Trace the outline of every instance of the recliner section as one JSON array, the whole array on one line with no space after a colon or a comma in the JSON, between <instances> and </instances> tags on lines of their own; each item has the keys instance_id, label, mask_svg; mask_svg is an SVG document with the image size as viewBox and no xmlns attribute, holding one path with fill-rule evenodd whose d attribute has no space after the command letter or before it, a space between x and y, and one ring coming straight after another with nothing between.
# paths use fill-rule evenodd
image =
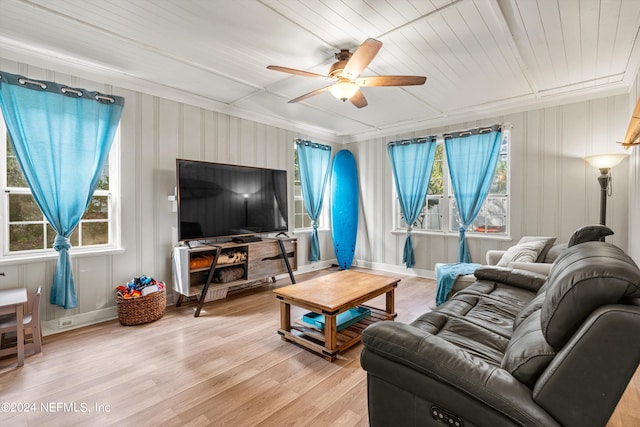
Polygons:
<instances>
[{"instance_id":1,"label":"recliner section","mask_svg":"<svg viewBox=\"0 0 640 427\"><path fill-rule=\"evenodd\" d=\"M640 293L640 271L631 258L618 248L605 242L585 242L571 247L554 263L548 277L531 272L487 267L476 271L477 281L434 310L421 316L409 325L388 321L372 325L363 332L362 367L368 372L370 425L443 425L442 420L458 420L462 425L574 426L605 425L640 361L640 307L636 304ZM378 406L406 408L399 412L379 411ZM383 383L403 391L389 395ZM433 417L434 407L438 410L448 417Z\"/></svg>"}]
</instances>

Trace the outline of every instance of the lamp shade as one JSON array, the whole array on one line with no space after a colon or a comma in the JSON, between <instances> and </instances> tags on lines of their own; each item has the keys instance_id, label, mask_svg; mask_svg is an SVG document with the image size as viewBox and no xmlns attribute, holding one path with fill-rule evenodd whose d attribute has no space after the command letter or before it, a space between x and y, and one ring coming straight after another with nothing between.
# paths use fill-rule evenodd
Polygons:
<instances>
[{"instance_id":1,"label":"lamp shade","mask_svg":"<svg viewBox=\"0 0 640 427\"><path fill-rule=\"evenodd\" d=\"M340 100L345 101L349 99L354 96L359 89L358 85L352 82L348 81L340 81L329 88L329 89L333 96Z\"/></svg>"},{"instance_id":2,"label":"lamp shade","mask_svg":"<svg viewBox=\"0 0 640 427\"><path fill-rule=\"evenodd\" d=\"M610 169L616 166L624 160L628 155L624 153L611 153L607 154L601 154L591 155L584 157L584 160L592 166L599 169Z\"/></svg>"}]
</instances>

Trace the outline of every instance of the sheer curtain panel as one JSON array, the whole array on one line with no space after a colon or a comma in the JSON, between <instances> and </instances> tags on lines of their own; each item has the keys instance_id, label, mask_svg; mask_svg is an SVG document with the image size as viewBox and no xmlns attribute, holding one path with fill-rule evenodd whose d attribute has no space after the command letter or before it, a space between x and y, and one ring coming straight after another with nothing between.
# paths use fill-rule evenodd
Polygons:
<instances>
[{"instance_id":1,"label":"sheer curtain panel","mask_svg":"<svg viewBox=\"0 0 640 427\"><path fill-rule=\"evenodd\" d=\"M327 181L330 173L331 159L331 147L329 146L303 140L296 140L299 169L304 204L308 214L312 221L313 230L310 235L310 250L309 261L318 261L320 258L320 249L317 229L318 227L318 221L322 208L322 204Z\"/></svg>"},{"instance_id":2,"label":"sheer curtain panel","mask_svg":"<svg viewBox=\"0 0 640 427\"><path fill-rule=\"evenodd\" d=\"M54 241L54 248L59 254L51 292L50 303L69 309L77 307L77 298L69 253L70 243L69 238L83 215L97 186L119 123L125 98L70 87L52 82L35 80L0 71L0 104L19 164L35 200L46 218L57 234Z\"/></svg>"},{"instance_id":3,"label":"sheer curtain panel","mask_svg":"<svg viewBox=\"0 0 640 427\"><path fill-rule=\"evenodd\" d=\"M471 226L478 215L491 187L495 172L499 154L502 134L499 126L494 126L490 128L481 128L463 132L458 132L444 135L444 142L449 171L458 212L459 234L459 243L458 254L459 262L470 263L471 259L466 238L466 230Z\"/></svg>"},{"instance_id":4,"label":"sheer curtain panel","mask_svg":"<svg viewBox=\"0 0 640 427\"><path fill-rule=\"evenodd\" d=\"M434 162L436 149L436 137L425 138L405 140L397 142L391 142L387 145L401 211L407 226L407 233L403 253L403 261L408 269L415 265L415 259L411 237L412 226L418 218L424 206Z\"/></svg>"}]
</instances>

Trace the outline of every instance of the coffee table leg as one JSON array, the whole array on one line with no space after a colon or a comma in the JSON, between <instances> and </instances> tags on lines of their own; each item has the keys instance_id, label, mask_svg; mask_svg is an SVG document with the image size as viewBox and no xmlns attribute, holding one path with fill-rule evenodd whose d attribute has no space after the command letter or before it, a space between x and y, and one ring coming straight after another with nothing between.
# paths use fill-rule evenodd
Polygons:
<instances>
[{"instance_id":1,"label":"coffee table leg","mask_svg":"<svg viewBox=\"0 0 640 427\"><path fill-rule=\"evenodd\" d=\"M325 346L333 355L337 351L336 346L337 346L336 339L337 332L336 331L336 315L325 315Z\"/></svg>"},{"instance_id":2,"label":"coffee table leg","mask_svg":"<svg viewBox=\"0 0 640 427\"><path fill-rule=\"evenodd\" d=\"M386 293L386 312L390 314L394 314L395 312L395 293L394 295L395 288L393 288Z\"/></svg>"},{"instance_id":3,"label":"coffee table leg","mask_svg":"<svg viewBox=\"0 0 640 427\"><path fill-rule=\"evenodd\" d=\"M289 332L291 331L291 317L290 304L280 300L280 307L281 329Z\"/></svg>"}]
</instances>

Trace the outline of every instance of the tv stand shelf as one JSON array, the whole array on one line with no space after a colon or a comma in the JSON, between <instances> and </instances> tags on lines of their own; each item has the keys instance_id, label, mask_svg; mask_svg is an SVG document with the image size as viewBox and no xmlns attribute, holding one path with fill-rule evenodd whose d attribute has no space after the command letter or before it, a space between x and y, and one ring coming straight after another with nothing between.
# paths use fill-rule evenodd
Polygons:
<instances>
[{"instance_id":1,"label":"tv stand shelf","mask_svg":"<svg viewBox=\"0 0 640 427\"><path fill-rule=\"evenodd\" d=\"M184 246L175 247L173 251L173 289L178 293L177 308L182 304L184 297L198 297L198 304L194 317L198 317L208 295L213 295L215 299L224 298L229 289L240 288L264 279L273 278L275 281L275 276L288 273L292 283L296 283L292 272L297 269L297 238L263 238L263 240L252 242L234 242L216 243L194 247Z\"/></svg>"}]
</instances>

